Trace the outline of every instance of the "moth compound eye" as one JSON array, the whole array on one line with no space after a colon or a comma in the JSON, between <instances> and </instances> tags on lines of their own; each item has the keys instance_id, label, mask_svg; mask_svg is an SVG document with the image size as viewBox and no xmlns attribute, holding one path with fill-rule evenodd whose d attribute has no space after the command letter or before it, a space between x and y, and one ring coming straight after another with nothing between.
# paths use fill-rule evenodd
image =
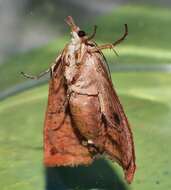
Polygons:
<instances>
[{"instance_id":1,"label":"moth compound eye","mask_svg":"<svg viewBox=\"0 0 171 190\"><path fill-rule=\"evenodd\" d=\"M83 31L82 30L78 31L78 36L81 37L87 36L85 35L87 34Z\"/></svg>"}]
</instances>

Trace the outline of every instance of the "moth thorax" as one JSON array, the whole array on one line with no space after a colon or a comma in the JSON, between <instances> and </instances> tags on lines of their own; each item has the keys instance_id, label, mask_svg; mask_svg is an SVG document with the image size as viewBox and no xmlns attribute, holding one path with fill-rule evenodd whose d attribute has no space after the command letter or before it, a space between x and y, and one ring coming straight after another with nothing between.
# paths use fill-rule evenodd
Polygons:
<instances>
[{"instance_id":1,"label":"moth thorax","mask_svg":"<svg viewBox=\"0 0 171 190\"><path fill-rule=\"evenodd\" d=\"M71 42L68 47L68 50L66 54L66 60L69 65L72 65L76 63L79 63L82 57L83 52L85 45L83 43L79 43L75 44Z\"/></svg>"}]
</instances>

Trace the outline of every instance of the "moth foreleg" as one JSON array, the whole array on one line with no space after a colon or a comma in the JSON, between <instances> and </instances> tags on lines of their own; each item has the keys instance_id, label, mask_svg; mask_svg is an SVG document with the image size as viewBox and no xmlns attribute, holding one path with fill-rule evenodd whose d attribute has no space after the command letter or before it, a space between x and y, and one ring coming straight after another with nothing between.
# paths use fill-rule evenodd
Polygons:
<instances>
[{"instance_id":1,"label":"moth foreleg","mask_svg":"<svg viewBox=\"0 0 171 190\"><path fill-rule=\"evenodd\" d=\"M58 63L61 56L61 54L56 58L55 63L52 64L50 68L45 71L40 73L40 74L36 76L27 74L28 73L21 72L21 73L25 78L34 79L39 79L45 75L50 72L51 77L52 77L53 71L56 64Z\"/></svg>"},{"instance_id":2,"label":"moth foreleg","mask_svg":"<svg viewBox=\"0 0 171 190\"><path fill-rule=\"evenodd\" d=\"M22 72L21 73L25 78L34 79L39 79L45 75L50 72L50 69L49 69L45 71L36 76L30 75L26 73Z\"/></svg>"},{"instance_id":3,"label":"moth foreleg","mask_svg":"<svg viewBox=\"0 0 171 190\"><path fill-rule=\"evenodd\" d=\"M71 93L68 89L67 92L63 105L63 109L65 113L66 111L68 106Z\"/></svg>"}]
</instances>

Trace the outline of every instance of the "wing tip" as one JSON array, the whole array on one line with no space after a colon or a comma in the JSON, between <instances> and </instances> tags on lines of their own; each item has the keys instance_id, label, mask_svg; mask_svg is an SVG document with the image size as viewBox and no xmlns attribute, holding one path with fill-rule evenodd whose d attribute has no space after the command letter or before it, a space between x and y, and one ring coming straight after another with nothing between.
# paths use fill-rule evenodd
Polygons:
<instances>
[{"instance_id":1,"label":"wing tip","mask_svg":"<svg viewBox=\"0 0 171 190\"><path fill-rule=\"evenodd\" d=\"M127 169L125 171L125 178L128 184L131 184L133 180L136 168L136 166L134 162L135 161L131 161L131 163Z\"/></svg>"}]
</instances>

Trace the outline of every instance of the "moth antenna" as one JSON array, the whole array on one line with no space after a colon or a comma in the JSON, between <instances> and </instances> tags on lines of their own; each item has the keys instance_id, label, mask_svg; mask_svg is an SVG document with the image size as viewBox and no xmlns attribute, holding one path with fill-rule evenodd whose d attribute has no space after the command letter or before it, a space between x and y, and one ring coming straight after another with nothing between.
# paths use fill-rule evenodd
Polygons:
<instances>
[{"instance_id":1,"label":"moth antenna","mask_svg":"<svg viewBox=\"0 0 171 190\"><path fill-rule=\"evenodd\" d=\"M125 26L125 30L123 36L119 39L113 43L101 45L96 47L97 48L92 49L91 52L96 52L98 50L109 49L113 49L114 47L115 46L120 43L125 39L128 34L128 28L127 24L123 25Z\"/></svg>"},{"instance_id":2,"label":"moth antenna","mask_svg":"<svg viewBox=\"0 0 171 190\"><path fill-rule=\"evenodd\" d=\"M95 35L97 30L97 25L94 25L94 30L92 34L87 38L87 42L88 41L94 38Z\"/></svg>"},{"instance_id":3,"label":"moth antenna","mask_svg":"<svg viewBox=\"0 0 171 190\"><path fill-rule=\"evenodd\" d=\"M120 43L125 39L128 34L128 25L126 24L124 24L125 30L124 35L119 39L113 43L112 42L113 46L115 46Z\"/></svg>"}]
</instances>

